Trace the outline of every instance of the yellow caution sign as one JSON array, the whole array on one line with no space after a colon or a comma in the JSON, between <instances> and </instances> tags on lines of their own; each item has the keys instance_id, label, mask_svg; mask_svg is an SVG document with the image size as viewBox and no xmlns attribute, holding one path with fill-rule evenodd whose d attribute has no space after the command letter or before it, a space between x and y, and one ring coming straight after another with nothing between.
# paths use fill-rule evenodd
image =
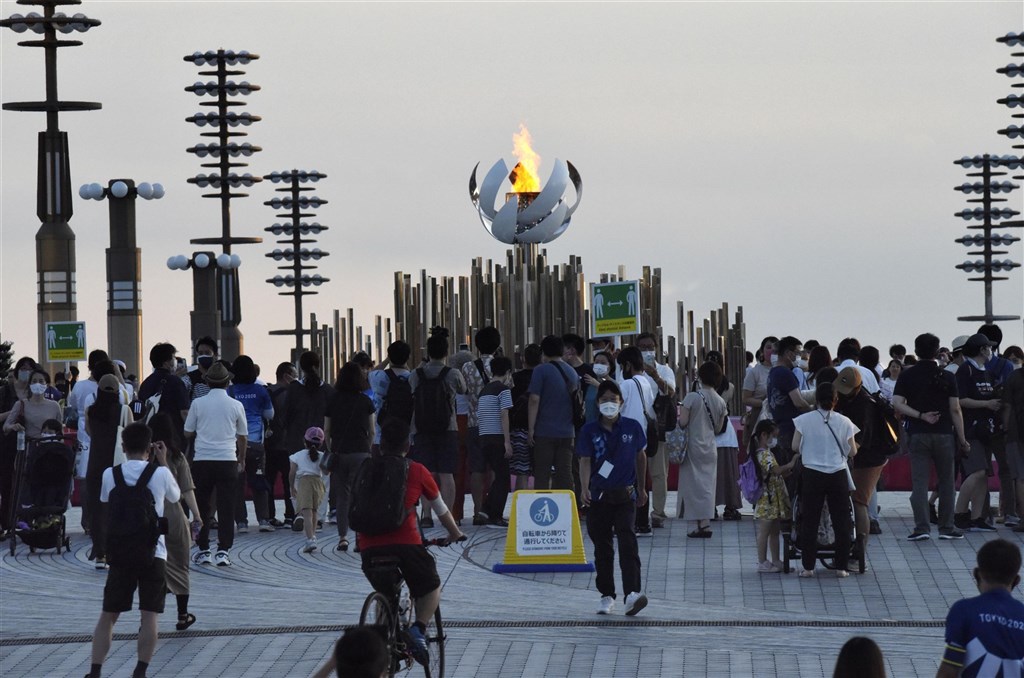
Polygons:
<instances>
[{"instance_id":1,"label":"yellow caution sign","mask_svg":"<svg viewBox=\"0 0 1024 678\"><path fill-rule=\"evenodd\" d=\"M507 535L504 561L493 566L493 572L589 572L595 569L586 559L574 493L568 490L524 490L513 493L510 521Z\"/></svg>"}]
</instances>

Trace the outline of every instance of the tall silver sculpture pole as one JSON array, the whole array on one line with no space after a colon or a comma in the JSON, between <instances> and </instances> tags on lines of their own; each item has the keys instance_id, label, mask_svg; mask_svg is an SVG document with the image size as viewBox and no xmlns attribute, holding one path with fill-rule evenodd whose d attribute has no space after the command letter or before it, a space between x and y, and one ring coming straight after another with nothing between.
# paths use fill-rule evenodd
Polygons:
<instances>
[{"instance_id":1,"label":"tall silver sculpture pole","mask_svg":"<svg viewBox=\"0 0 1024 678\"><path fill-rule=\"evenodd\" d=\"M110 246L106 251L107 293L108 302L107 319L108 341L107 348L110 356L125 361L127 373L139 375L143 373L142 340L141 274L141 250L137 247L135 204L138 197L148 200L163 198L164 190L161 184L144 182L137 185L130 179L116 179L109 182L106 188L97 183L83 185L79 191L80 198L100 201L108 199L110 231Z\"/></svg>"},{"instance_id":2,"label":"tall silver sculpture pole","mask_svg":"<svg viewBox=\"0 0 1024 678\"><path fill-rule=\"evenodd\" d=\"M46 322L75 320L77 316L75 235L69 224L73 211L67 134L59 129L58 113L64 111L84 111L101 109L101 103L59 100L57 89L57 49L61 47L80 46L81 41L59 39L56 33L84 32L101 23L80 13L70 17L55 11L56 6L81 4L79 0L18 0L18 4L43 6L44 15L31 11L26 17L16 13L0 21L0 25L21 33L29 30L41 35L40 39L18 42L20 46L43 47L45 56L45 101L3 103L3 110L46 113L47 123L46 130L38 135L37 215L42 223L36 234L36 257L38 296L37 309L38 357L42 363L46 355Z\"/></svg>"}]
</instances>

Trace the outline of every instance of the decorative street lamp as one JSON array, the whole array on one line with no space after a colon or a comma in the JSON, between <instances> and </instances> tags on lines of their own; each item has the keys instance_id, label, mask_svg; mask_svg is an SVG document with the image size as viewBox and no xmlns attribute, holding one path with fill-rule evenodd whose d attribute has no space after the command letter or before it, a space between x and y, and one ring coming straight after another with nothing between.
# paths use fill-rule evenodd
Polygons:
<instances>
[{"instance_id":1,"label":"decorative street lamp","mask_svg":"<svg viewBox=\"0 0 1024 678\"><path fill-rule=\"evenodd\" d=\"M194 296L193 309L190 314L190 328L192 336L192 358L195 363L195 339L207 336L217 338L221 323L220 309L217 304L218 280L229 279L231 273L236 273L242 261L238 254L224 254L216 255L212 252L196 252L192 256L178 255L168 258L167 267L172 270L193 270L193 292Z\"/></svg>"},{"instance_id":2,"label":"decorative street lamp","mask_svg":"<svg viewBox=\"0 0 1024 678\"><path fill-rule=\"evenodd\" d=\"M200 132L201 136L215 138L213 143L201 143L186 150L202 159L210 155L211 161L202 163L202 167L216 168L218 173L198 174L187 181L202 188L211 188L215 191L203 194L203 198L215 198L221 200L221 236L193 239L191 244L220 246L225 256L231 259L233 245L262 243L261 237L232 237L230 206L232 198L247 197L248 193L236 192L239 187L249 187L263 180L249 173L237 174L233 169L248 166L239 157L248 157L262 149L249 143L237 143L234 139L248 135L236 128L261 121L261 117L245 112L234 112L232 108L245 105L236 97L247 96L261 88L246 81L236 82L228 77L243 75L245 71L228 69L238 64L244 65L260 57L245 51L237 52L222 50L198 52L183 58L197 66L211 69L199 71L201 76L214 76L215 80L199 81L184 89L199 96L212 95L214 100L200 102L201 106L214 107L215 111L198 113L185 119L201 128L209 126L211 131ZM217 268L216 307L220 314L219 328L209 335L219 340L222 357L231 361L243 352L243 339L238 327L241 321L238 266ZM193 343L203 335L192 335Z\"/></svg>"},{"instance_id":3,"label":"decorative street lamp","mask_svg":"<svg viewBox=\"0 0 1024 678\"><path fill-rule=\"evenodd\" d=\"M118 179L109 181L106 189L98 183L84 184L79 190L80 198L101 201L108 198L110 231L110 246L106 251L108 299L107 321L109 354L126 362L127 373L141 374L142 363L141 257L141 251L137 246L135 205L138 197L148 200L161 199L165 194L161 184L141 183L137 185L131 179Z\"/></svg>"},{"instance_id":4,"label":"decorative street lamp","mask_svg":"<svg viewBox=\"0 0 1024 678\"><path fill-rule=\"evenodd\" d=\"M270 331L270 335L294 335L296 342L292 357L294 363L303 351L303 336L310 332L304 321L302 306L302 297L318 294L307 287L318 286L330 280L318 274L310 275L305 272L318 267L305 262L317 261L330 254L318 248L309 248L302 246L317 242L309 235L318 235L329 228L316 222L308 223L302 220L315 216L309 209L317 209L328 202L316 196L306 196L303 192L314 191L313 187L300 185L309 182L317 182L327 176L316 171L293 170L283 172L274 172L262 178L275 183L285 183L275 191L287 194L283 197L276 197L263 203L276 210L287 210L277 217L289 219L290 223L277 223L264 229L280 239L275 242L290 245L288 249L276 249L265 255L279 262L283 260L290 262L277 268L292 271L287 275L278 275L265 281L279 287L291 288L278 294L294 297L295 321L294 329Z\"/></svg>"},{"instance_id":5,"label":"decorative street lamp","mask_svg":"<svg viewBox=\"0 0 1024 678\"><path fill-rule=\"evenodd\" d=\"M57 6L81 4L79 0L18 0L18 4L42 6L43 13L14 14L0 21L0 26L10 28L18 33L30 31L40 35L39 39L18 42L20 46L43 47L45 59L45 101L3 103L3 110L47 113L46 131L39 133L37 196L37 215L42 223L36 235L36 260L38 293L37 316L38 355L41 360L46 356L46 322L75 320L77 316L75 235L68 223L73 213L67 133L59 130L58 114L63 111L85 111L101 109L101 103L59 100L57 89L57 49L61 47L81 46L83 42L58 38L57 33L85 32L92 27L100 25L100 21L78 13L70 17L54 10Z\"/></svg>"},{"instance_id":6,"label":"decorative street lamp","mask_svg":"<svg viewBox=\"0 0 1024 678\"><path fill-rule=\"evenodd\" d=\"M954 214L966 221L979 220L980 224L967 226L969 230L981 232L960 237L954 241L974 250L967 255L982 257L959 264L955 267L969 274L981 274L968 280L984 282L985 310L983 315L959 316L959 321L988 323L1020 319L1019 315L996 315L993 310L992 282L1009 279L997 274L1018 268L1022 265L1008 258L999 259L998 256L1010 254L1008 250L999 248L1008 247L1021 239L1007 233L1001 234L993 231L1024 227L1024 221L1008 221L1011 217L1020 216L1020 211L1000 205L1009 201L1000 194L1010 195L1021 187L1017 184L999 179L1008 173L1000 169L1018 170L1024 167L1024 158L1014 155L987 155L964 157L954 162L965 169L981 169L966 176L981 179L954 187L966 195L978 195L967 200L980 206L963 210ZM1024 64L1010 64L996 71L1011 77L1024 77ZM1024 34L1010 33L996 40L1011 46L1024 45ZM1024 136L1024 127L1011 125L998 132L1012 139ZM997 101L1011 108L1024 105L1020 95L1014 94ZM1024 88L1024 83L1016 83L1013 88ZM1024 114L1013 114L1014 118L1024 118ZM1014 149L1024 149L1024 145L1017 144ZM1024 52L1019 52L1012 56L1023 57Z\"/></svg>"}]
</instances>

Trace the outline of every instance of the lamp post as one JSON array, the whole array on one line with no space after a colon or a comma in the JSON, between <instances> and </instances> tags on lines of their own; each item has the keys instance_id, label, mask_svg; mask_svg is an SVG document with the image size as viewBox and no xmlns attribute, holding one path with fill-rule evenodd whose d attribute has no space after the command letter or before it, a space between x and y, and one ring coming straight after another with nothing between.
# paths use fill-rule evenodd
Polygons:
<instances>
[{"instance_id":1,"label":"lamp post","mask_svg":"<svg viewBox=\"0 0 1024 678\"><path fill-rule=\"evenodd\" d=\"M1008 250L998 249L1020 241L1019 237L994 231L1024 227L1024 221L1008 221L1011 217L1020 216L1020 211L1000 205L1009 201L1000 194L1010 195L1021 187L1017 184L999 178L1008 174L1002 169L1019 170L1024 166L1024 158L1014 155L985 154L971 157L966 156L954 162L965 169L981 169L967 175L979 180L964 183L954 188L966 195L978 195L967 200L980 206L963 210L954 214L966 221L976 220L982 223L966 227L978 232L960 237L954 241L974 250L967 255L982 257L974 260L967 260L955 267L970 274L977 273L981 275L968 280L984 282L985 310L983 315L958 316L959 321L988 323L1020 319L1020 315L996 315L993 309L992 282L1009 279L998 274L1018 268L1022 265L1008 258L999 259L998 256L1010 254ZM996 71L1012 78L1024 77L1024 64L1010 64ZM1012 47L1024 44L1024 34L1018 35L1011 32L996 40ZM1024 127L1012 125L998 131L1012 140L1024 136ZM997 101L1011 108L1024 105L1024 99L1017 93ZM1022 88L1024 83L1014 83L1011 87ZM1024 118L1024 114L1012 114L1015 119ZM1013 56L1024 57L1024 52L1015 52ZM1014 149L1024 149L1024 144L1016 144ZM1018 175L1012 178L1019 180L1024 178Z\"/></svg>"},{"instance_id":2,"label":"lamp post","mask_svg":"<svg viewBox=\"0 0 1024 678\"><path fill-rule=\"evenodd\" d=\"M42 223L36 235L38 357L46 357L45 328L47 322L75 320L77 316L75 234L68 223L73 213L67 133L59 129L59 113L63 111L85 111L101 109L101 103L59 100L57 89L57 49L61 47L81 46L81 41L60 39L57 33L85 32L101 22L78 13L70 17L54 10L59 6L81 4L79 0L18 0L18 4L42 6L43 16L31 11L26 17L16 13L0 21L0 26L10 28L17 33L31 31L42 36L38 39L19 42L19 46L42 47L44 51L46 97L44 101L3 103L3 110L46 113L46 130L38 135L37 215Z\"/></svg>"},{"instance_id":3,"label":"lamp post","mask_svg":"<svg viewBox=\"0 0 1024 678\"><path fill-rule=\"evenodd\" d=\"M201 76L214 76L215 80L199 81L184 89L200 97L210 95L215 99L201 102L200 106L213 107L214 111L197 113L185 120L202 128L210 126L213 130L201 132L201 136L215 138L213 143L201 143L186 150L200 158L211 157L211 161L202 163L203 168L217 168L217 173L198 174L187 181L202 188L213 188L214 192L204 193L202 197L219 199L221 203L221 236L193 239L191 244L220 246L230 262L234 245L261 243L263 239L256 237L237 237L232 235L230 207L232 198L245 197L249 195L235 190L241 187L248 187L263 180L249 173L237 174L233 169L247 166L239 157L248 157L262 149L249 143L237 143L232 139L248 136L236 128L258 122L262 119L246 112L233 112L233 108L245 103L236 99L261 89L245 81L236 82L228 77L243 75L244 71L228 68L240 64L244 65L260 57L245 51L222 50L198 52L183 58L197 66L211 69L199 71ZM215 305L220 314L219 331L208 336L219 336L221 355L231 361L243 352L243 337L238 328L241 318L238 266L217 268L216 300ZM193 342L201 336L193 334Z\"/></svg>"},{"instance_id":4,"label":"lamp post","mask_svg":"<svg viewBox=\"0 0 1024 678\"><path fill-rule=\"evenodd\" d=\"M191 258L185 255L174 255L167 260L167 267L172 270L193 270L193 309L190 313L190 321L192 358L195 363L195 340L205 336L214 338L222 346L221 325L221 311L218 305L218 281L226 279L232 274L236 275L241 262L239 255L235 254L230 255L223 253L219 255L207 251L194 253Z\"/></svg>"},{"instance_id":5,"label":"lamp post","mask_svg":"<svg viewBox=\"0 0 1024 678\"><path fill-rule=\"evenodd\" d=\"M310 332L304 321L302 306L302 297L318 294L307 287L318 286L330 280L318 274L309 275L305 272L318 267L305 262L316 261L330 254L318 248L307 248L303 246L317 241L309 235L318 235L329 228L316 222L308 223L302 220L315 216L309 209L317 209L328 202L316 196L308 196L303 193L315 190L312 186L303 186L308 182L317 182L327 176L316 171L293 170L272 173L263 177L273 183L285 183L284 187L274 189L287 195L263 202L275 210L287 210L277 217L288 219L290 223L277 223L264 229L280 239L275 242L290 245L288 249L276 249L265 255L279 262L285 260L291 262L277 268L292 271L287 275L277 275L265 282L281 287L291 288L278 294L294 297L294 329L270 331L270 335L294 335L296 344L292 354L293 363L304 350L303 337Z\"/></svg>"},{"instance_id":6,"label":"lamp post","mask_svg":"<svg viewBox=\"0 0 1024 678\"><path fill-rule=\"evenodd\" d=\"M83 185L79 190L80 198L101 201L107 198L109 209L110 246L106 251L106 262L108 305L107 314L108 350L111 355L124 361L128 373L140 374L142 365L141 253L137 246L135 205L138 197L148 200L159 199L165 195L161 184L141 183L137 185L130 179L116 179L109 182L106 188L97 183Z\"/></svg>"}]
</instances>

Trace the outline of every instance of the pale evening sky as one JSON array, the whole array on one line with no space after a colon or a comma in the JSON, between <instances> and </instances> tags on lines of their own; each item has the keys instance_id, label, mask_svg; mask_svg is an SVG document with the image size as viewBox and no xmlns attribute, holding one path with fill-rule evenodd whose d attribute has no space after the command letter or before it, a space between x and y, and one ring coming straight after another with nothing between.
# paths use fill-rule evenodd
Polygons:
<instances>
[{"instance_id":1,"label":"pale evening sky","mask_svg":"<svg viewBox=\"0 0 1024 678\"><path fill-rule=\"evenodd\" d=\"M995 131L1011 123L1010 110L994 102L1011 92L1011 80L994 70L1014 60L996 37L1024 29L1022 3L575 3L109 2L89 0L71 9L104 22L59 54L60 98L101 101L102 111L61 115L70 146L77 241L79 318L89 322L89 348L106 347L105 288L108 206L76 197L80 184L122 177L165 184L166 198L137 204L143 264L144 356L156 341L169 340L187 354L192 274L166 269L167 256L191 252L188 239L219 234L219 205L185 180L203 170L186 148L204 140L184 118L199 110L199 98L182 90L201 77L183 55L220 47L259 53L241 78L262 86L244 109L263 118L243 140L264 147L245 170L259 175L295 167L325 172L316 194L329 201L315 219L331 227L317 245L331 252L320 270L333 280L306 307L321 314L352 305L359 323L393 313L393 271L466 276L472 257L503 259L505 248L482 229L465 190L472 166L511 159L511 135L522 121L530 127L545 180L555 157L573 161L584 179L584 198L567 233L547 248L552 262L580 254L589 280L624 263L633 276L646 264L663 269L665 328L674 328L677 298L702 314L724 301L745 307L750 343L769 333L819 339L832 347L849 334L882 349L929 330L948 340L977 329L955 317L983 311L982 287L954 268L967 251L955 242L968 224L952 215L968 203L953 187L965 181L965 172L951 161L964 155L1012 152L1012 142ZM0 168L0 327L20 355L35 352L35 207L36 133L46 126L43 114L2 112ZM267 243L240 248L245 348L267 371L288 355L291 339L266 334L291 325L292 302L263 281L276 273ZM36 100L43 97L43 51L15 45L24 37L2 28L2 101ZM269 181L233 203L233 234L259 237L274 220ZM1024 307L1024 286L1019 268L995 288L995 311L1019 315ZM1020 321L1003 324L1007 344L1024 342ZM3 0L2 16L35 9ZM1021 209L1022 191L1014 192L1009 206ZM1022 260L1020 242L1010 256Z\"/></svg>"}]
</instances>

